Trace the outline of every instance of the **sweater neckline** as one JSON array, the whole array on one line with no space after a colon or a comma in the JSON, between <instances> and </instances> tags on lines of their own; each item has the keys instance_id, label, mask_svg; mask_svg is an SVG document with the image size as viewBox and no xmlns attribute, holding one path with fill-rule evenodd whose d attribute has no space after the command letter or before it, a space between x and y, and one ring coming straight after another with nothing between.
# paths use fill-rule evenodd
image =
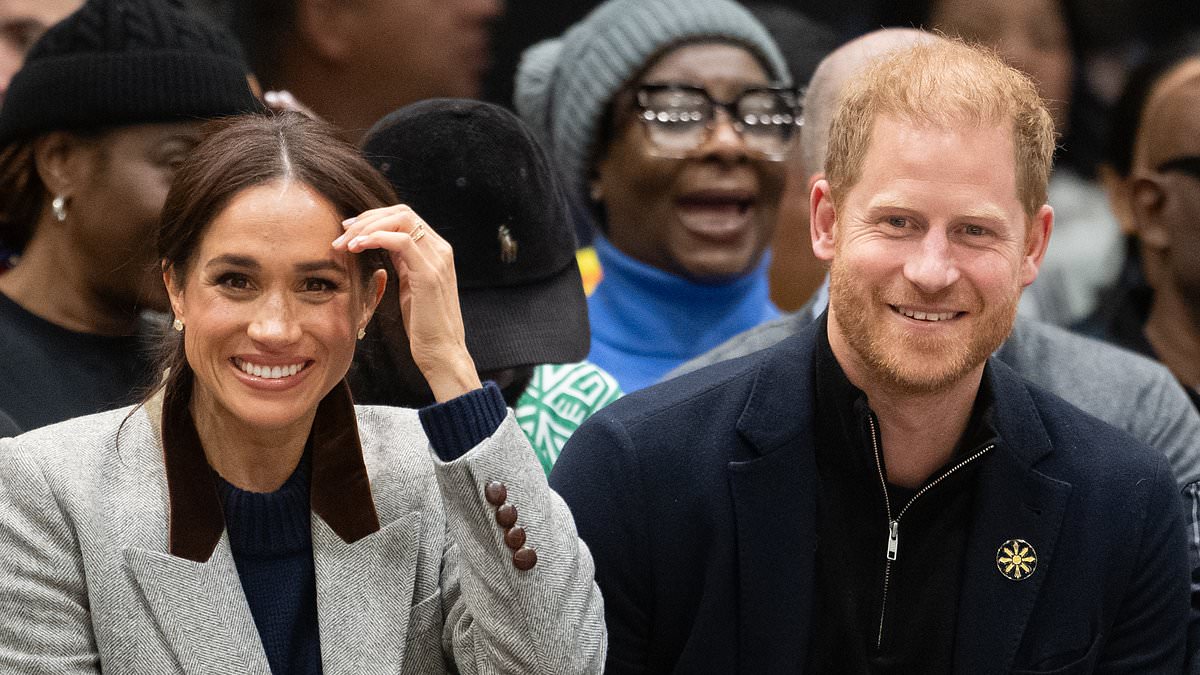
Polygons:
<instances>
[{"instance_id":1,"label":"sweater neckline","mask_svg":"<svg viewBox=\"0 0 1200 675\"><path fill-rule=\"evenodd\" d=\"M694 357L718 345L730 337L779 315L779 311L770 300L767 273L770 257L766 254L752 270L735 278L711 282L694 281L646 264L625 254L601 236L597 236L594 245L604 275L589 301L589 311L594 315L592 323L593 339L628 353L682 360Z\"/></svg>"},{"instance_id":2,"label":"sweater neckline","mask_svg":"<svg viewBox=\"0 0 1200 675\"><path fill-rule=\"evenodd\" d=\"M295 470L279 488L271 492L256 492L242 489L230 483L215 471L217 490L223 509L231 550L236 556L270 557L297 553L311 548L310 492L311 478L311 449L307 447Z\"/></svg>"}]
</instances>

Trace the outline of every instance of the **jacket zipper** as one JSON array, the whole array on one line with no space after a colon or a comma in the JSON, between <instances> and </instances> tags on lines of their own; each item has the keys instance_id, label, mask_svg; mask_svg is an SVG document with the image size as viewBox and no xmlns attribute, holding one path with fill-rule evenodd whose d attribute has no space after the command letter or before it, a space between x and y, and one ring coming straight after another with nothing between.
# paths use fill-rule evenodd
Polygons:
<instances>
[{"instance_id":1,"label":"jacket zipper","mask_svg":"<svg viewBox=\"0 0 1200 675\"><path fill-rule=\"evenodd\" d=\"M892 510L882 463L881 452L874 413L869 413L868 419L878 475L883 493L885 508L885 514L888 520L888 531L885 549L885 569L879 626L876 644L876 650L881 647L886 615L888 592L892 562L897 559L898 551L899 521L915 501L928 491L954 473L994 448L994 444L987 445L949 469L916 493L893 519Z\"/></svg>"}]
</instances>

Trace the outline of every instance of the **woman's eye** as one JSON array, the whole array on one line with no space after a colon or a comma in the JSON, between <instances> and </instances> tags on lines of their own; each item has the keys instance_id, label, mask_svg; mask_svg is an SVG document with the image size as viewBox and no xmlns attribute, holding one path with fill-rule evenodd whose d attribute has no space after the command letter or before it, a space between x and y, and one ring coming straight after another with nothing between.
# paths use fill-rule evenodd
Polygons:
<instances>
[{"instance_id":1,"label":"woman's eye","mask_svg":"<svg viewBox=\"0 0 1200 675\"><path fill-rule=\"evenodd\" d=\"M304 290L307 292L329 292L337 289L337 284L329 280L317 278L311 278L304 281Z\"/></svg>"},{"instance_id":2,"label":"woman's eye","mask_svg":"<svg viewBox=\"0 0 1200 675\"><path fill-rule=\"evenodd\" d=\"M217 281L218 285L233 290L244 290L250 287L250 279L244 275L235 273L227 273L219 277Z\"/></svg>"}]
</instances>

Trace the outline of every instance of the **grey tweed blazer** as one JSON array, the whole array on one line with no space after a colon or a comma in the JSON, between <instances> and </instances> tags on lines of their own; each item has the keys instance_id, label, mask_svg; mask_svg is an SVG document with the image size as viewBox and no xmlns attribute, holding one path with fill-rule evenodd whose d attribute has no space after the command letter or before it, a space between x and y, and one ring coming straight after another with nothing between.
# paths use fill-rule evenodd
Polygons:
<instances>
[{"instance_id":1,"label":"grey tweed blazer","mask_svg":"<svg viewBox=\"0 0 1200 675\"><path fill-rule=\"evenodd\" d=\"M606 649L603 609L590 554L578 538L569 510L550 487L511 413L494 435L456 461L444 464L433 455L414 410L358 406L356 413L380 529L348 545L314 512L312 527L322 659L326 675L392 673L600 673ZM269 674L268 664L234 566L226 532L206 562L200 563L169 554L167 486L158 416L144 409L120 410L76 419L0 441L0 673ZM482 487L491 479L503 481L540 561L531 571L517 571Z\"/></svg>"}]
</instances>

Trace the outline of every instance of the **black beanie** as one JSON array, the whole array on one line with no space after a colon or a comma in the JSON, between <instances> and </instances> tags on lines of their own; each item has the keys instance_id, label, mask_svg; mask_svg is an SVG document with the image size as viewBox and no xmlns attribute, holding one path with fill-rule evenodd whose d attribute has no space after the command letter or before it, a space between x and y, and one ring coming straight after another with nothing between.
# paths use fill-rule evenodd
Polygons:
<instances>
[{"instance_id":1,"label":"black beanie","mask_svg":"<svg viewBox=\"0 0 1200 675\"><path fill-rule=\"evenodd\" d=\"M0 144L54 130L89 129L135 124L209 118L260 110L246 80L248 68L235 41L225 31L188 11L175 0L88 0L80 9L46 31L27 54L23 67L13 78L0 111Z\"/></svg>"}]
</instances>

